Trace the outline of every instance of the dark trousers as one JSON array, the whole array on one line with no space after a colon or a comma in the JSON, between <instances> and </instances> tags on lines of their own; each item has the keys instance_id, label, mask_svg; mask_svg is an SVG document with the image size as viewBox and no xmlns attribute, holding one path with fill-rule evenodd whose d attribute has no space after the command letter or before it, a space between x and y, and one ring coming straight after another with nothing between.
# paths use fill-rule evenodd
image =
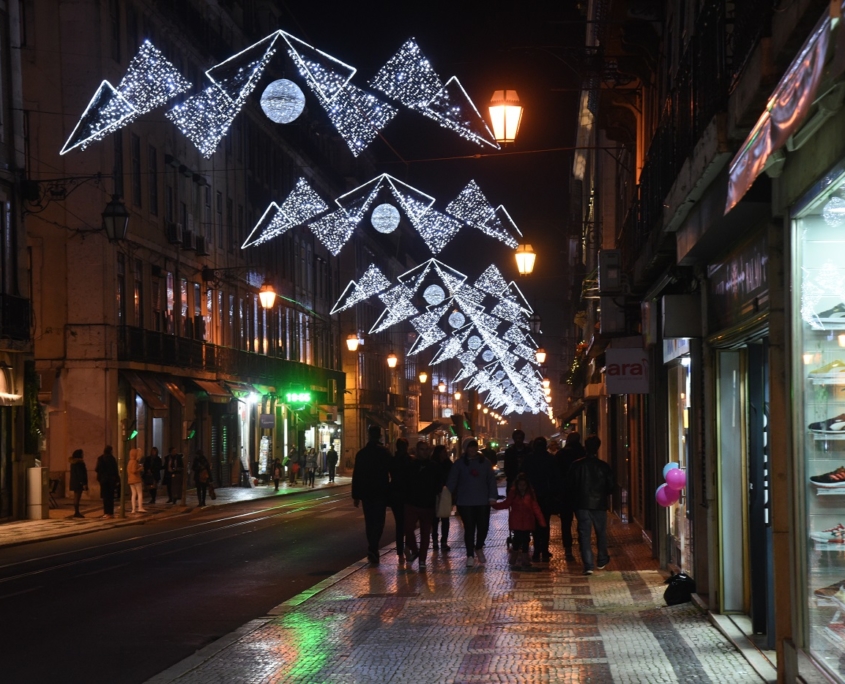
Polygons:
<instances>
[{"instance_id":1,"label":"dark trousers","mask_svg":"<svg viewBox=\"0 0 845 684\"><path fill-rule=\"evenodd\" d=\"M572 523L574 513L573 509L563 506L560 511L561 531L562 541L566 554L571 554L573 546Z\"/></svg>"},{"instance_id":2,"label":"dark trousers","mask_svg":"<svg viewBox=\"0 0 845 684\"><path fill-rule=\"evenodd\" d=\"M74 490L74 504L73 502L75 514L80 514L79 508L81 500L82 489Z\"/></svg>"},{"instance_id":3,"label":"dark trousers","mask_svg":"<svg viewBox=\"0 0 845 684\"><path fill-rule=\"evenodd\" d=\"M104 515L114 515L114 486L107 486L102 489L101 495L103 501Z\"/></svg>"},{"instance_id":4,"label":"dark trousers","mask_svg":"<svg viewBox=\"0 0 845 684\"><path fill-rule=\"evenodd\" d=\"M368 546L368 553L377 555L380 547L380 543L384 528L386 516L386 502L378 500L362 500L362 504L365 523L365 528Z\"/></svg>"},{"instance_id":5,"label":"dark trousers","mask_svg":"<svg viewBox=\"0 0 845 684\"><path fill-rule=\"evenodd\" d=\"M431 533L431 523L433 516L434 510L430 508L422 508L405 503L404 514L404 521L405 541L407 548L414 552L419 552L419 556L425 560L429 545L429 537ZM420 530L420 541L418 546L416 538L416 534L415 530L417 522L419 522Z\"/></svg>"},{"instance_id":6,"label":"dark trousers","mask_svg":"<svg viewBox=\"0 0 845 684\"><path fill-rule=\"evenodd\" d=\"M434 517L432 523L433 523L432 532L432 540L435 546L438 540L438 523L440 527L440 534L443 544L446 544L448 539L450 528L450 517L442 518Z\"/></svg>"},{"instance_id":7,"label":"dark trousers","mask_svg":"<svg viewBox=\"0 0 845 684\"><path fill-rule=\"evenodd\" d=\"M316 471L313 467L306 470L306 483L311 486L315 486L315 479Z\"/></svg>"},{"instance_id":8,"label":"dark trousers","mask_svg":"<svg viewBox=\"0 0 845 684\"><path fill-rule=\"evenodd\" d=\"M197 496L199 505L204 506L206 503L206 497L208 486L208 482L196 482L196 488Z\"/></svg>"},{"instance_id":9,"label":"dark trousers","mask_svg":"<svg viewBox=\"0 0 845 684\"><path fill-rule=\"evenodd\" d=\"M541 511L547 523L545 526L536 525L533 532L534 536L534 554L540 554L541 555L549 553L551 515L553 514L553 507L547 504L540 504Z\"/></svg>"},{"instance_id":10,"label":"dark trousers","mask_svg":"<svg viewBox=\"0 0 845 684\"><path fill-rule=\"evenodd\" d=\"M328 472L329 482L334 482L335 480L336 465L329 465L328 468Z\"/></svg>"},{"instance_id":11,"label":"dark trousers","mask_svg":"<svg viewBox=\"0 0 845 684\"><path fill-rule=\"evenodd\" d=\"M577 509L575 513L578 523L578 535L580 552L585 570L590 570L594 569L591 540L592 530L596 529L597 555L596 560L599 567L607 564L609 560L607 545L607 514L606 510Z\"/></svg>"},{"instance_id":12,"label":"dark trousers","mask_svg":"<svg viewBox=\"0 0 845 684\"><path fill-rule=\"evenodd\" d=\"M172 485L172 481L169 477L164 483L165 484L168 498L168 502L173 501Z\"/></svg>"},{"instance_id":13,"label":"dark trousers","mask_svg":"<svg viewBox=\"0 0 845 684\"><path fill-rule=\"evenodd\" d=\"M157 491L157 484L153 484L155 485L150 486L149 490L150 494L150 502L148 502L152 504L156 503Z\"/></svg>"},{"instance_id":14,"label":"dark trousers","mask_svg":"<svg viewBox=\"0 0 845 684\"><path fill-rule=\"evenodd\" d=\"M396 550L399 558L403 558L405 540L404 503L400 501L391 501L390 506L394 519L395 524L396 546Z\"/></svg>"},{"instance_id":15,"label":"dark trousers","mask_svg":"<svg viewBox=\"0 0 845 684\"><path fill-rule=\"evenodd\" d=\"M467 556L474 556L474 550L483 548L489 529L490 505L466 506L457 505L457 509L463 523L464 529L464 537Z\"/></svg>"},{"instance_id":16,"label":"dark trousers","mask_svg":"<svg viewBox=\"0 0 845 684\"><path fill-rule=\"evenodd\" d=\"M276 491L280 490L279 489L280 478L274 478L275 490Z\"/></svg>"},{"instance_id":17,"label":"dark trousers","mask_svg":"<svg viewBox=\"0 0 845 684\"><path fill-rule=\"evenodd\" d=\"M513 551L527 553L529 549L529 545L531 532L527 530L512 530L512 542L511 547Z\"/></svg>"}]
</instances>

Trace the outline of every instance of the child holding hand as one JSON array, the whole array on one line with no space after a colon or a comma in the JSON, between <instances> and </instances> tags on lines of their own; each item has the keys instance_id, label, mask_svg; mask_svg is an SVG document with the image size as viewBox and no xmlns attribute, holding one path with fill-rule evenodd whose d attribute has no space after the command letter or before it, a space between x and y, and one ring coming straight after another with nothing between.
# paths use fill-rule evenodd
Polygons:
<instances>
[{"instance_id":1,"label":"child holding hand","mask_svg":"<svg viewBox=\"0 0 845 684\"><path fill-rule=\"evenodd\" d=\"M499 509L509 508L509 526L513 533L513 540L509 553L509 563L512 569L516 569L520 566L526 570L534 570L531 564L529 550L530 534L535 528L535 519L540 526L547 525L532 488L524 474L519 473L505 500L492 504L492 508Z\"/></svg>"}]
</instances>

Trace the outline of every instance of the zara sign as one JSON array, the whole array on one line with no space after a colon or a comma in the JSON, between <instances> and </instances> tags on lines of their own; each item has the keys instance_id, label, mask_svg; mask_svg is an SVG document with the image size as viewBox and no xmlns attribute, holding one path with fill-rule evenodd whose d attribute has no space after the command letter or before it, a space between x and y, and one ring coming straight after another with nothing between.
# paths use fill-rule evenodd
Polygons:
<instances>
[{"instance_id":1,"label":"zara sign","mask_svg":"<svg viewBox=\"0 0 845 684\"><path fill-rule=\"evenodd\" d=\"M607 391L608 395L623 394L647 394L649 390L649 365L647 352L639 348L607 348L606 353L606 363L605 370Z\"/></svg>"}]
</instances>

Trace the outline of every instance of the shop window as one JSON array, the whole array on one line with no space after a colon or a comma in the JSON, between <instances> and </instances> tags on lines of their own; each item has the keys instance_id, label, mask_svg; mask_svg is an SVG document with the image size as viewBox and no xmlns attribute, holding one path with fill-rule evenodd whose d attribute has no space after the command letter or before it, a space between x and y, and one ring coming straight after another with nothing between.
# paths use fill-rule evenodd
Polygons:
<instances>
[{"instance_id":1,"label":"shop window","mask_svg":"<svg viewBox=\"0 0 845 684\"><path fill-rule=\"evenodd\" d=\"M798 315L792 363L798 421L795 430L799 461L803 466L806 524L806 596L808 610L806 642L812 655L840 682L845 681L845 545L845 231L845 172L835 182L823 184L824 189L818 196L807 198L793 214L793 241L797 262L792 270L798 280L793 288L793 309Z\"/></svg>"},{"instance_id":2,"label":"shop window","mask_svg":"<svg viewBox=\"0 0 845 684\"><path fill-rule=\"evenodd\" d=\"M166 281L166 298L165 321L165 332L171 334L175 333L174 320L175 290L175 282L173 272L166 272L165 283Z\"/></svg>"}]
</instances>

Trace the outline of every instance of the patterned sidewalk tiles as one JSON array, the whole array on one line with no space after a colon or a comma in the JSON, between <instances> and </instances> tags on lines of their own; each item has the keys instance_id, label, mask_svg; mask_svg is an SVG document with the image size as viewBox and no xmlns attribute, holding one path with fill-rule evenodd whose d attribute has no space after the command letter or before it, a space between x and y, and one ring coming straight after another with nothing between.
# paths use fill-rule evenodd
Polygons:
<instances>
[{"instance_id":1,"label":"patterned sidewalk tiles","mask_svg":"<svg viewBox=\"0 0 845 684\"><path fill-rule=\"evenodd\" d=\"M637 527L612 520L609 525L611 565L590 577L582 576L580 563L566 563L561 552L540 572L512 572L506 563L507 515L493 514L485 567L465 568L459 521L452 526L451 553L430 553L426 573L398 564L394 548L387 549L377 569L361 563L275 609L272 616L252 623L241 634L150 681L161 682L272 682L344 684L362 683L419 684L510 682L613 683L763 682L742 657L691 603L667 608L662 599L664 575L659 572ZM560 551L559 529L553 531L553 551Z\"/></svg>"}]
</instances>

